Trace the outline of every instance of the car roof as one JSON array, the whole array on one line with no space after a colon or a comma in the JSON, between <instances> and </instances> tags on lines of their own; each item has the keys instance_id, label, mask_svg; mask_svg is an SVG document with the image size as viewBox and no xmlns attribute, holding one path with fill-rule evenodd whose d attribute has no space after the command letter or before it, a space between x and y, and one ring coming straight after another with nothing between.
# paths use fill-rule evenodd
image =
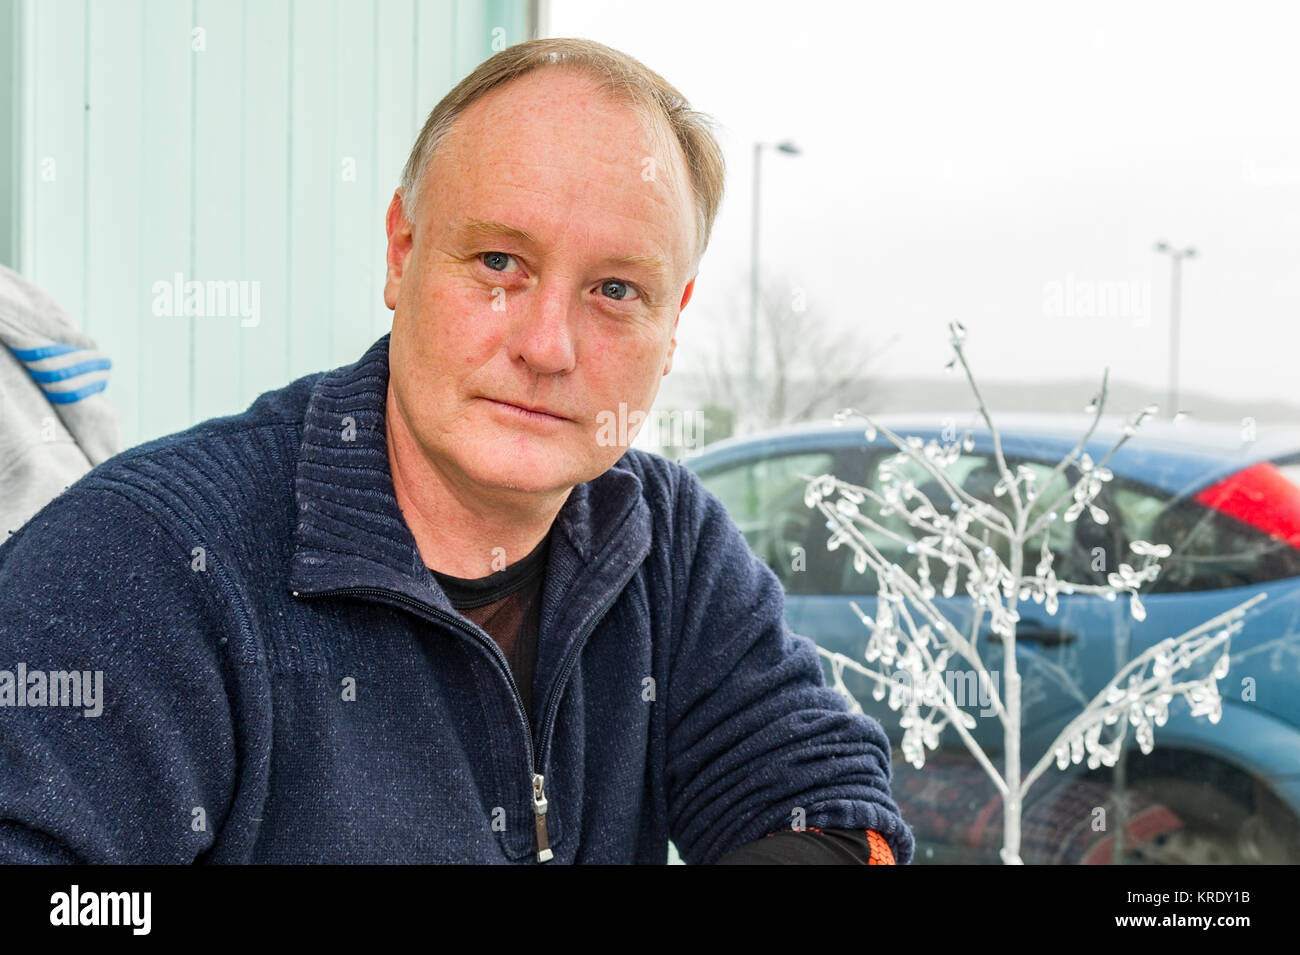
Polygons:
<instances>
[{"instance_id":1,"label":"car roof","mask_svg":"<svg viewBox=\"0 0 1300 955\"><path fill-rule=\"evenodd\" d=\"M1172 493L1187 494L1260 461L1273 461L1300 456L1300 427L1247 428L1249 421L1239 424L1148 418L1107 465L1116 475ZM709 470L748 458L770 454L867 445L864 418L852 417L840 426L827 419L790 425L716 442L687 457L683 463L697 471ZM1085 414L999 413L993 417L1006 455L1053 464L1071 452L1091 424L1094 416ZM993 446L987 426L978 412L969 411L871 415L872 421L902 437L943 438L970 431L977 451L989 452ZM1099 462L1120 437L1131 416L1104 415L1084 449ZM885 449L894 447L882 433L869 444Z\"/></svg>"}]
</instances>

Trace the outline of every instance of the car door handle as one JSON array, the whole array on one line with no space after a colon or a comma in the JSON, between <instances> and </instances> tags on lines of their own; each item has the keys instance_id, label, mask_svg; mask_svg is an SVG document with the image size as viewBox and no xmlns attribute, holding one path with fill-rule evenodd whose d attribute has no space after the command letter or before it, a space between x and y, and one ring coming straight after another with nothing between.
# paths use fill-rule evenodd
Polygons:
<instances>
[{"instance_id":1,"label":"car door handle","mask_svg":"<svg viewBox=\"0 0 1300 955\"><path fill-rule=\"evenodd\" d=\"M1036 622L1027 622L1017 628L1016 637L1018 641L1032 642L1047 647L1061 646L1076 641L1077 637L1072 631L1057 627L1048 627ZM1003 642L1000 634L989 632L989 642Z\"/></svg>"}]
</instances>

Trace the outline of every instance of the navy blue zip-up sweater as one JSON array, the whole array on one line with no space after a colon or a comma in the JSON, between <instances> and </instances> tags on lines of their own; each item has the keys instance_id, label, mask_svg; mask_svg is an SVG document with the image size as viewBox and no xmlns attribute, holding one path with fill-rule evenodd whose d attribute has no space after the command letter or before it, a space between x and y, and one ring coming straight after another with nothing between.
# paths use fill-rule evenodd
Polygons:
<instances>
[{"instance_id":1,"label":"navy blue zip-up sweater","mask_svg":"<svg viewBox=\"0 0 1300 955\"><path fill-rule=\"evenodd\" d=\"M545 841L557 862L665 863L670 837L688 863L706 863L799 819L809 828L873 829L887 840L899 865L911 861L914 841L889 792L889 743L876 721L854 713L824 684L813 646L783 622L783 592L774 574L751 553L719 501L683 466L633 448L602 476L574 488L557 517L544 582L532 714L524 714L506 659L488 634L455 612L423 560L398 508L387 459L384 423L388 335L353 365L306 377L259 397L246 411L141 445L97 466L0 546L0 671L102 671L102 712L96 716L27 685L0 699L0 862L537 862Z\"/></svg>"}]
</instances>

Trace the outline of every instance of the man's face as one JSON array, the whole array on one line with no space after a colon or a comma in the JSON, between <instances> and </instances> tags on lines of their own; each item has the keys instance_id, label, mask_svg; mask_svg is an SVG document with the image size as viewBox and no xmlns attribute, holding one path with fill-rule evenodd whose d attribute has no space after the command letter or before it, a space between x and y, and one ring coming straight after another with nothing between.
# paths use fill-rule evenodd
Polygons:
<instances>
[{"instance_id":1,"label":"man's face","mask_svg":"<svg viewBox=\"0 0 1300 955\"><path fill-rule=\"evenodd\" d=\"M681 151L665 156L636 111L608 99L583 76L548 67L486 94L463 113L424 173L415 225L406 222L396 201L389 211L387 305L396 310L390 346L390 385L405 424L429 461L457 486L535 492L565 490L605 472L626 450L620 431L629 441L670 367L677 320L694 287L690 271L696 242L693 204Z\"/></svg>"}]
</instances>

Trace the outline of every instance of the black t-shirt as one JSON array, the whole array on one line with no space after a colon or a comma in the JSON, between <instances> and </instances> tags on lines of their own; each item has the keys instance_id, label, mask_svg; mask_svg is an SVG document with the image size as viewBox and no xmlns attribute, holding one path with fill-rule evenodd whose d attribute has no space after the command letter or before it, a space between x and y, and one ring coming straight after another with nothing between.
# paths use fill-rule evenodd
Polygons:
<instances>
[{"instance_id":1,"label":"black t-shirt","mask_svg":"<svg viewBox=\"0 0 1300 955\"><path fill-rule=\"evenodd\" d=\"M531 725L532 717L532 689L537 657L537 641L541 599L550 538L549 532L531 553L498 571L479 579L458 578L430 570L457 611L486 631L502 649L519 690Z\"/></svg>"}]
</instances>

